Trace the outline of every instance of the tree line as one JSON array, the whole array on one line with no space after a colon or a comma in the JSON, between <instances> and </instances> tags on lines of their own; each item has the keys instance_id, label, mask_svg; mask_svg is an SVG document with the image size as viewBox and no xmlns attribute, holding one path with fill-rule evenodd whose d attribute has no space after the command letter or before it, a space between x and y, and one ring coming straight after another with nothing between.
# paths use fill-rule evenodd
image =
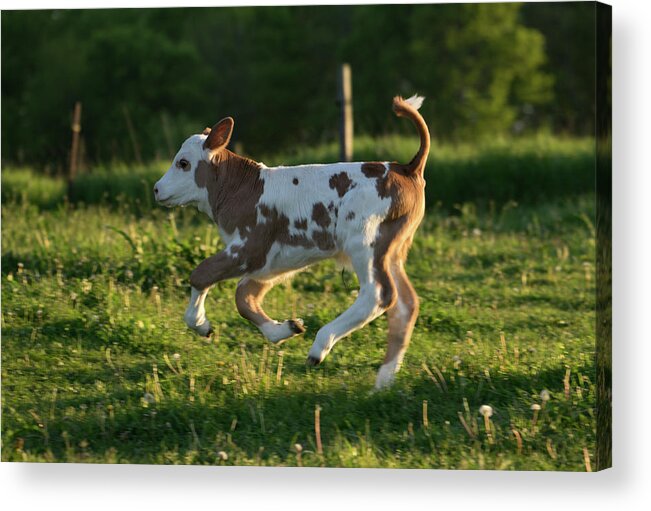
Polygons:
<instances>
[{"instance_id":1,"label":"tree line","mask_svg":"<svg viewBox=\"0 0 651 511\"><path fill-rule=\"evenodd\" d=\"M498 135L515 136L541 130L574 136L594 133L594 3L528 4L489 4L396 5L14 11L2 12L2 163L25 164L54 170L66 167L69 156L71 112L76 101L83 103L82 140L85 161L93 163L170 157L183 139L229 114L236 119L235 140L252 156L333 140L337 137L337 73L342 61L352 65L355 132L376 135L410 129L391 115L390 102L392 95L420 93L428 98L422 109L435 139L468 142Z\"/></svg>"}]
</instances>

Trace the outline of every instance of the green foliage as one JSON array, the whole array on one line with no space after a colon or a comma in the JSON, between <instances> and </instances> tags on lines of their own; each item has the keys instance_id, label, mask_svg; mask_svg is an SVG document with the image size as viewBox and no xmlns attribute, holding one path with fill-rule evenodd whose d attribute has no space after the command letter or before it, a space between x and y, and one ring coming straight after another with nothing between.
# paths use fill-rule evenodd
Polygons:
<instances>
[{"instance_id":1,"label":"green foliage","mask_svg":"<svg viewBox=\"0 0 651 511\"><path fill-rule=\"evenodd\" d=\"M63 179L44 176L38 174L29 168L12 168L8 170L4 169L2 173L2 196L1 198L3 206L8 203L17 204L31 204L44 209L54 208L61 205L65 199L66 189L66 184Z\"/></svg>"},{"instance_id":2,"label":"green foliage","mask_svg":"<svg viewBox=\"0 0 651 511\"><path fill-rule=\"evenodd\" d=\"M523 5L522 19L525 24L545 34L545 51L547 58L543 70L554 75L554 101L538 107L539 118L536 122L549 124L557 132L584 135L593 135L595 131L596 100L595 96L596 56L595 40L596 4L589 2L570 2L563 4L561 16L559 9L550 9L548 4L530 2Z\"/></svg>"},{"instance_id":3,"label":"green foliage","mask_svg":"<svg viewBox=\"0 0 651 511\"><path fill-rule=\"evenodd\" d=\"M594 192L594 142L589 139L576 140L538 136L518 139L495 139L478 144L433 144L426 169L426 178L429 184L426 188L427 207L431 209L441 207L447 211L453 210L458 204L471 201L485 207L500 207L512 200L528 203L535 203ZM123 207L126 203L134 212L147 213L153 208L152 197L153 185L165 172L169 163L162 161L143 166L120 164L96 167L92 172L80 174L72 187L70 201L75 203L108 205L114 207ZM19 170L8 168L2 174L2 202L23 202L26 195L31 203L43 208L56 207L63 202L66 191L63 181L42 177L25 169ZM378 138L358 137L355 141L355 158L362 161L409 161L417 150L419 141L413 136L392 135ZM338 160L338 147L335 142L256 158L270 165L334 162Z\"/></svg>"},{"instance_id":4,"label":"green foliage","mask_svg":"<svg viewBox=\"0 0 651 511\"><path fill-rule=\"evenodd\" d=\"M176 112L174 122L185 127L191 125L186 120L202 114L202 102L214 76L210 69L204 66L195 48L190 43L169 38L147 26L116 25L93 33L87 44L87 62L81 98L87 109L84 122L92 128L86 138L95 144L87 147L94 155L110 149L115 152L109 156L125 161L136 161L133 143L127 135L129 122L139 129L135 135L142 155L146 160L178 149L166 132L165 117L169 112ZM97 125L97 132L91 131ZM110 154L104 154L104 161Z\"/></svg>"},{"instance_id":5,"label":"green foliage","mask_svg":"<svg viewBox=\"0 0 651 511\"><path fill-rule=\"evenodd\" d=\"M341 61L351 62L353 69L355 122L358 134L377 135L410 130L396 121L388 105L393 94L418 92L428 97L423 110L436 138L469 141L505 133L527 131L549 124L582 131L593 125L592 92L584 78L590 62L583 43L592 28L581 15L568 7L539 6L545 16L530 14L519 4L461 4L453 5L354 6L193 9L157 9L2 12L2 122L3 162L61 169L67 165L70 142L70 113L76 100L83 101L82 160L90 164L138 161L170 157L183 139L229 114L237 118L236 141L252 154L286 152L305 144L327 143L336 139L338 111L335 102L337 70ZM560 57L571 54L571 66Z\"/></svg>"},{"instance_id":6,"label":"green foliage","mask_svg":"<svg viewBox=\"0 0 651 511\"><path fill-rule=\"evenodd\" d=\"M524 110L551 100L552 77L539 71L545 61L544 39L541 33L521 25L519 18L521 4L506 4L468 4L437 6L416 6L413 13L413 32L421 35L412 41L414 61L423 64L414 69L415 83L418 90L433 90L432 100L423 107L433 132L438 137L452 137L466 140L506 133L511 128L521 130ZM513 125L519 118L520 126Z\"/></svg>"}]
</instances>

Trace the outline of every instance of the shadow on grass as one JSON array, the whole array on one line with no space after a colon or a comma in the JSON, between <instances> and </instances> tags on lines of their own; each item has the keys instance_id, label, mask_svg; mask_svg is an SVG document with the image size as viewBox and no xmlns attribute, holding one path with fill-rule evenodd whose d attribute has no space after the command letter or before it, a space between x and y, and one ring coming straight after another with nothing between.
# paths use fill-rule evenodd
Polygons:
<instances>
[{"instance_id":1,"label":"shadow on grass","mask_svg":"<svg viewBox=\"0 0 651 511\"><path fill-rule=\"evenodd\" d=\"M314 410L319 405L321 431L325 452L337 445L372 445L378 455L407 451L412 458L431 457L435 449L453 449L456 442L460 451L483 440L469 437L457 414L464 411L464 398L468 400L471 414L482 404L491 404L495 411L492 421L507 436L515 417L530 416L530 397L545 388L560 397L565 369L560 367L531 375L518 373L468 381L464 387L452 385L444 392L425 376L399 379L394 389L372 394L369 387L354 381L348 387L343 376L339 388L290 390L285 386L246 395L218 389L219 383L193 400L163 397L160 402L144 405L141 394L127 392L110 398L112 405L111 418L107 418L105 402L97 403L97 410L79 416L55 417L47 422L47 441L33 430L13 429L5 440L5 446L14 444L19 437L24 439L26 451L41 452L49 449L57 461L70 460L70 441L74 442L73 451L80 452L77 443L98 454L111 450L115 460L136 463L187 463L210 464L219 463L218 451L229 451L232 464L295 464L295 455L292 446L300 442L308 452L315 451ZM575 416L588 411L563 409L564 404L559 401L561 412L568 416L559 422L573 428ZM89 400L77 397L58 402L60 408L77 407ZM423 426L423 400L428 402L429 428ZM335 454L326 460L326 465L338 465ZM305 371L290 365L288 373ZM591 366L580 369L584 374L591 374Z\"/></svg>"}]
</instances>

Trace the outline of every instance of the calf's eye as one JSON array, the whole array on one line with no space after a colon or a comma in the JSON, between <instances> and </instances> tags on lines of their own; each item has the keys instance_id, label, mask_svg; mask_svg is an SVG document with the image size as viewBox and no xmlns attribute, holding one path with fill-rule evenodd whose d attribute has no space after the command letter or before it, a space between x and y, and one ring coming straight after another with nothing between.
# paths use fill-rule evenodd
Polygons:
<instances>
[{"instance_id":1,"label":"calf's eye","mask_svg":"<svg viewBox=\"0 0 651 511\"><path fill-rule=\"evenodd\" d=\"M182 159L178 161L177 166L183 170L185 171L189 170L190 166L190 164L186 159Z\"/></svg>"}]
</instances>

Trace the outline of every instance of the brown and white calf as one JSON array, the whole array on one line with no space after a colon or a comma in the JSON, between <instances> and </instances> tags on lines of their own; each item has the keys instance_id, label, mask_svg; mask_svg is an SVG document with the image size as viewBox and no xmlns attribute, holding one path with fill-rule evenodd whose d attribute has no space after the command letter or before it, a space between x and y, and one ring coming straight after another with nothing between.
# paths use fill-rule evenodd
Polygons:
<instances>
[{"instance_id":1,"label":"brown and white calf","mask_svg":"<svg viewBox=\"0 0 651 511\"><path fill-rule=\"evenodd\" d=\"M217 224L225 249L203 261L191 274L191 298L185 317L186 324L201 335L210 336L211 328L205 314L204 303L211 286L222 280L239 278L236 294L236 306L241 315L253 323L270 342L278 343L305 331L302 320L292 319L279 322L268 317L261 305L265 295L275 284L314 263L331 257L352 265L360 284L358 296L351 307L319 330L307 358L308 364L319 365L338 341L386 312L388 317L388 351L376 379L377 389L389 385L400 366L411 336L418 312L418 298L404 270L404 264L416 230L424 215L424 169L430 146L430 137L425 121L418 111L424 98L414 96L406 100L396 96L393 101L394 113L413 120L420 136L420 149L409 164L378 162L269 167L227 150L234 123L229 116L184 142L171 167L154 187L156 201L165 206L194 205Z\"/></svg>"}]
</instances>

